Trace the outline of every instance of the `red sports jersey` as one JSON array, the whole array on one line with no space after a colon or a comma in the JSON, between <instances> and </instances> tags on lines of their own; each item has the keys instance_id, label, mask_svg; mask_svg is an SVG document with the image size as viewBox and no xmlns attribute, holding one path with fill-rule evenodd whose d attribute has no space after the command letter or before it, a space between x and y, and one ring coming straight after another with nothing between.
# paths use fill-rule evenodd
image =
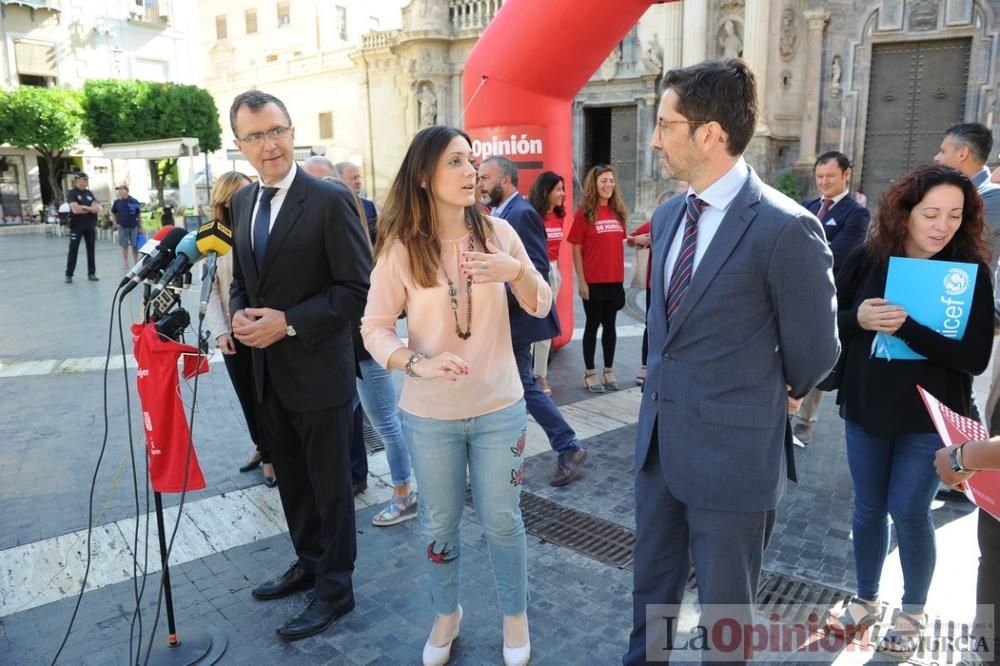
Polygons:
<instances>
[{"instance_id":1,"label":"red sports jersey","mask_svg":"<svg viewBox=\"0 0 1000 666\"><path fill-rule=\"evenodd\" d=\"M177 363L179 355L198 353L195 348L161 337L152 323L132 325L134 352L137 363L137 382L147 443L150 481L154 491L179 493L185 489L185 461L187 461L187 491L204 489L206 485L193 445L180 396ZM187 448L191 442L190 456Z\"/></svg>"}]
</instances>

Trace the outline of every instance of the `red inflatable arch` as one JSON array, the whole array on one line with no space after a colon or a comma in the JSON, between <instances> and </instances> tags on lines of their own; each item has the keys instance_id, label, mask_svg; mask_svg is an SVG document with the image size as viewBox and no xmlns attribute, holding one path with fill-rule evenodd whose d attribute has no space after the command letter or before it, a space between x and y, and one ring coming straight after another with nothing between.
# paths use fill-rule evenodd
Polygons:
<instances>
[{"instance_id":1,"label":"red inflatable arch","mask_svg":"<svg viewBox=\"0 0 1000 666\"><path fill-rule=\"evenodd\" d=\"M507 0L483 33L467 60L463 76L464 126L473 139L473 147L478 156L506 155L520 167L519 189L525 195L539 173L549 169L562 175L569 187L572 182L572 129L571 102L595 71L651 4L661 4L650 0L538 0ZM558 262L564 278L557 303L563 333L554 343L560 347L570 340L573 328L573 286L572 249L564 242ZM568 186L566 206L568 211L575 210ZM572 214L566 217L567 234Z\"/></svg>"}]
</instances>

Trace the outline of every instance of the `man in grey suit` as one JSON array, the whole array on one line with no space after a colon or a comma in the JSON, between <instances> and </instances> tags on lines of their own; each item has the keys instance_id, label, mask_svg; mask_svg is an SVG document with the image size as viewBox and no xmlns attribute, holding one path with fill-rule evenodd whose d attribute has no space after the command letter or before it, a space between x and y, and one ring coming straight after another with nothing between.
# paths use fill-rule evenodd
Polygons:
<instances>
[{"instance_id":1,"label":"man in grey suit","mask_svg":"<svg viewBox=\"0 0 1000 666\"><path fill-rule=\"evenodd\" d=\"M991 181L989 169L985 166L991 153L994 141L990 129L979 123L958 123L949 127L946 131L938 152L934 158L935 162L957 169L967 176L974 184L983 201L985 221L992 233L994 268L1000 255L1000 186Z\"/></svg>"},{"instance_id":2,"label":"man in grey suit","mask_svg":"<svg viewBox=\"0 0 1000 666\"><path fill-rule=\"evenodd\" d=\"M955 123L947 129L938 152L934 158L935 162L959 170L973 182L983 202L984 220L992 233L994 284L997 276L998 260L1000 256L1000 186L991 181L989 169L985 166L993 147L993 137L989 128L979 123L963 123ZM987 425L992 432L1000 431L1000 415L995 413L1000 394L1000 356L995 356L990 391L986 406ZM942 489L938 494L938 499L952 499L964 501L964 494L950 489ZM972 404L975 411L977 403L973 394ZM1000 306L994 305L1000 313ZM1000 354L999 347L994 354ZM973 416L979 418L976 410Z\"/></svg>"},{"instance_id":3,"label":"man in grey suit","mask_svg":"<svg viewBox=\"0 0 1000 666\"><path fill-rule=\"evenodd\" d=\"M637 538L634 560L634 623L625 665L670 659L668 645L676 626L668 620L670 610L656 605L680 605L693 558L704 626L728 616L745 623L751 621L763 556L774 522L774 512L792 468L788 413L833 368L839 349L831 253L817 218L761 181L741 157L757 126L756 77L743 59L724 59L667 72L651 144L671 176L690 182L689 191L662 204L652 216L652 292L648 321L650 355L637 432L635 485ZM730 658L716 649L706 659L743 662L742 649Z\"/></svg>"}]
</instances>

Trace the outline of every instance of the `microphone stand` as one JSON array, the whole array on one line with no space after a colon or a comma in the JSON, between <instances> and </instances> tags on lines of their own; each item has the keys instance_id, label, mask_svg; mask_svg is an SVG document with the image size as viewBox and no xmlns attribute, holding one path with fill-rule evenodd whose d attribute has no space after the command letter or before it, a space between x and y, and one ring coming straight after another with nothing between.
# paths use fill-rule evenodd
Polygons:
<instances>
[{"instance_id":1,"label":"microphone stand","mask_svg":"<svg viewBox=\"0 0 1000 666\"><path fill-rule=\"evenodd\" d=\"M205 629L187 628L183 642L179 637L176 625L169 572L167 540L164 519L162 496L160 492L154 491L154 500L161 564L161 568L167 624L166 643L157 641L148 654L146 662L155 666L188 666L196 663L213 664L219 660L228 646L228 642L224 635L210 627ZM143 323L148 325L150 321L148 304L151 293L151 287L148 281L143 281Z\"/></svg>"}]
</instances>

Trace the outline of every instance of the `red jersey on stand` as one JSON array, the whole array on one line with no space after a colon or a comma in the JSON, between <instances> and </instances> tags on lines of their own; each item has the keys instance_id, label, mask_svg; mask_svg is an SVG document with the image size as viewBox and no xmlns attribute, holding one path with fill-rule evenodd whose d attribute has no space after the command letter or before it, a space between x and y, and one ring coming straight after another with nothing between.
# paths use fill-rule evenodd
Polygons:
<instances>
[{"instance_id":1,"label":"red jersey on stand","mask_svg":"<svg viewBox=\"0 0 1000 666\"><path fill-rule=\"evenodd\" d=\"M609 206L599 206L593 225L588 222L581 208L577 210L568 240L572 244L582 246L583 262L585 280L588 284L607 283L624 283L624 242L626 235L623 221L619 221Z\"/></svg>"},{"instance_id":2,"label":"red jersey on stand","mask_svg":"<svg viewBox=\"0 0 1000 666\"><path fill-rule=\"evenodd\" d=\"M197 349L159 336L154 323L133 325L134 354L137 362L137 385L141 406L148 453L149 475L153 491L178 493L185 490L185 461L187 461L187 491L204 489L206 485L194 448L180 395L177 362L181 354L197 354ZM197 371L207 372L207 363L200 368L194 368L185 362L185 376L189 378ZM189 442L192 447L188 455Z\"/></svg>"}]
</instances>

